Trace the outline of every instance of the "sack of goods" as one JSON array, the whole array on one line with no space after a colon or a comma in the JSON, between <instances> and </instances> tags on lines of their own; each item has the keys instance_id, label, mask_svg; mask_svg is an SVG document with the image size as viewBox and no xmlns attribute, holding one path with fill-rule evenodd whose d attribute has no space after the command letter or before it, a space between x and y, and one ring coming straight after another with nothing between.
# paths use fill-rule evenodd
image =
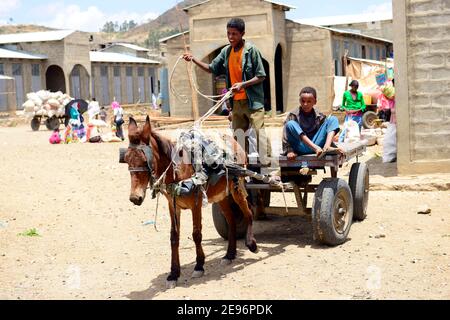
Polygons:
<instances>
[{"instance_id":1,"label":"sack of goods","mask_svg":"<svg viewBox=\"0 0 450 320\"><path fill-rule=\"evenodd\" d=\"M70 96L59 91L57 92L52 92L45 90L40 90L42 91L27 93L27 100L22 106L26 115L30 117L39 116L46 116L51 117L55 116L60 117L64 116L65 112L65 105L73 100Z\"/></svg>"}]
</instances>

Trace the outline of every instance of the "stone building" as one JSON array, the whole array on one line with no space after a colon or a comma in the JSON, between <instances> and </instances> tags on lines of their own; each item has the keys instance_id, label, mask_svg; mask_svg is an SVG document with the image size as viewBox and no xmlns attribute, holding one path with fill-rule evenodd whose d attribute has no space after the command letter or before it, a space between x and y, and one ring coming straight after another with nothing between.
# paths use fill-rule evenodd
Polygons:
<instances>
[{"instance_id":1,"label":"stone building","mask_svg":"<svg viewBox=\"0 0 450 320\"><path fill-rule=\"evenodd\" d=\"M397 128L398 134L398 169L400 173L450 172L450 148L448 144L450 136L450 1L444 0L393 0L394 10L394 37L396 57L396 100L398 120Z\"/></svg>"},{"instance_id":2,"label":"stone building","mask_svg":"<svg viewBox=\"0 0 450 320\"><path fill-rule=\"evenodd\" d=\"M163 54L169 74L174 70L172 86L174 90L170 91L170 115L192 117L192 107L190 102L185 103L184 98L178 98L174 92L190 97L191 92L184 62L181 62L175 70L175 63L185 50L185 42L189 45L191 52L198 58L209 64L213 59L228 42L226 35L226 25L229 19L237 15L246 21L246 32L245 39L255 44L261 52L267 75L265 84L266 109L273 115L295 108L298 104L298 93L303 86L314 86L318 91L318 108L326 113L331 111L334 92L333 88L334 76L343 74L343 57L346 51L351 56L359 58L366 57L372 52L373 59L383 60L392 50L392 43L387 40L354 32L325 27L301 24L286 19L285 12L295 8L274 1L254 0L243 2L235 0L210 0L184 9L189 16L189 33L180 34L161 40ZM196 79L202 92L209 95L216 95L224 85L223 78L216 78L196 68ZM213 105L200 97L199 113L203 114Z\"/></svg>"},{"instance_id":3,"label":"stone building","mask_svg":"<svg viewBox=\"0 0 450 320\"><path fill-rule=\"evenodd\" d=\"M159 66L159 62L145 58L145 49L128 44L111 44L100 51L91 51L97 48L98 39L88 33L68 30L54 31L0 35L0 74L14 78L15 82L16 102L14 106L9 105L8 110L21 109L27 93L46 89L54 92L61 91L70 95L75 98L81 98L89 100L95 96L102 105L109 105L115 96L121 103L151 102L153 93L157 94L158 88L157 70ZM0 108L6 109L4 103Z\"/></svg>"},{"instance_id":4,"label":"stone building","mask_svg":"<svg viewBox=\"0 0 450 320\"><path fill-rule=\"evenodd\" d=\"M332 28L349 31L357 33L361 33L366 35L390 40L391 42L393 39L393 18L392 13L380 12L381 13L376 13L352 15L348 15L325 17L302 19L297 20L296 22L303 24L317 25Z\"/></svg>"}]
</instances>

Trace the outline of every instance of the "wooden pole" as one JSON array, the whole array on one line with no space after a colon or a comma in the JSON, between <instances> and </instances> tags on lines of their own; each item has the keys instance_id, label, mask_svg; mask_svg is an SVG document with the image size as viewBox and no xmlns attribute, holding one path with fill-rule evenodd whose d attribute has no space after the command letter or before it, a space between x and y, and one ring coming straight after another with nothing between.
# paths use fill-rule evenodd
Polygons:
<instances>
[{"instance_id":1,"label":"wooden pole","mask_svg":"<svg viewBox=\"0 0 450 320\"><path fill-rule=\"evenodd\" d=\"M198 96L193 83L193 79L194 75L193 76L192 68L188 65L190 64L186 64L187 73L188 73L189 82L191 90L192 102L192 113L194 120L198 120L200 118L199 111ZM187 43L185 34L183 33L183 29L181 19L179 19L180 28L180 32L182 33L184 44L185 53L189 53L190 49ZM177 12L181 12L177 4L176 6ZM194 62L189 62L192 63Z\"/></svg>"}]
</instances>

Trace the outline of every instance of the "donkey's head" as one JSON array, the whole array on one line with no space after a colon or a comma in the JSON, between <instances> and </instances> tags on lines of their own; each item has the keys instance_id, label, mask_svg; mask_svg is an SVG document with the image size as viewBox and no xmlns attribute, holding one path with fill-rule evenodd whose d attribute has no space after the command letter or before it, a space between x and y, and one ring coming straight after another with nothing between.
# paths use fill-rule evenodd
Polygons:
<instances>
[{"instance_id":1,"label":"donkey's head","mask_svg":"<svg viewBox=\"0 0 450 320\"><path fill-rule=\"evenodd\" d=\"M155 162L155 153L158 153L158 147L156 142L152 135L152 130L149 117L147 116L146 122L143 128L139 128L135 120L131 117L128 129L128 135L130 143L128 148L125 153L123 160L128 164L131 177L131 182L130 201L139 206L143 203L149 184L153 183L153 176L156 165Z\"/></svg>"}]
</instances>

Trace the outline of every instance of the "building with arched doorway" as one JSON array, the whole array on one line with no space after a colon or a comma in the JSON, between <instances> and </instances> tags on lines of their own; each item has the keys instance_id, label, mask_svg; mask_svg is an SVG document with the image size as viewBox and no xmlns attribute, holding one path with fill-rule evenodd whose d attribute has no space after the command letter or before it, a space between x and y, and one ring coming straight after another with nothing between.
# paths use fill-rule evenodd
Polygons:
<instances>
[{"instance_id":1,"label":"building with arched doorway","mask_svg":"<svg viewBox=\"0 0 450 320\"><path fill-rule=\"evenodd\" d=\"M207 63L211 62L228 42L226 35L226 25L231 17L241 17L246 23L246 33L244 38L257 46L261 53L267 76L264 86L266 103L264 108L273 115L298 107L298 94L303 86L314 86L319 93L318 108L322 111L331 112L334 92L333 88L335 76L342 76L344 54L357 58L363 58L365 50L376 53L372 59L383 60L392 50L392 41L365 35L352 31L346 31L325 27L302 24L286 19L286 12L296 8L275 1L257 0L249 0L245 2L233 0L209 0L183 9L189 16L189 31L160 40L163 55L166 61L167 72L171 75L173 69L172 85L173 89L169 96L171 115L191 117L193 113L191 103L186 103L184 98L180 99L173 91L190 98L191 92L185 67L180 64L174 69L175 64L179 57L185 50L185 42L194 56ZM201 91L209 95L216 95L224 82L196 68L196 80ZM200 116L211 107L211 103L200 98L199 112Z\"/></svg>"},{"instance_id":2,"label":"building with arched doorway","mask_svg":"<svg viewBox=\"0 0 450 320\"><path fill-rule=\"evenodd\" d=\"M41 90L58 91L69 94L71 97L89 100L95 97L102 105L109 105L114 98L122 104L132 103L151 103L153 94L158 95L158 72L159 62L148 59L147 49L130 44L123 43L104 45L100 51L95 51L102 40L88 33L69 30L51 31L0 35L0 75L12 77L15 84L16 102L8 107L9 111L21 110L27 94Z\"/></svg>"}]
</instances>

